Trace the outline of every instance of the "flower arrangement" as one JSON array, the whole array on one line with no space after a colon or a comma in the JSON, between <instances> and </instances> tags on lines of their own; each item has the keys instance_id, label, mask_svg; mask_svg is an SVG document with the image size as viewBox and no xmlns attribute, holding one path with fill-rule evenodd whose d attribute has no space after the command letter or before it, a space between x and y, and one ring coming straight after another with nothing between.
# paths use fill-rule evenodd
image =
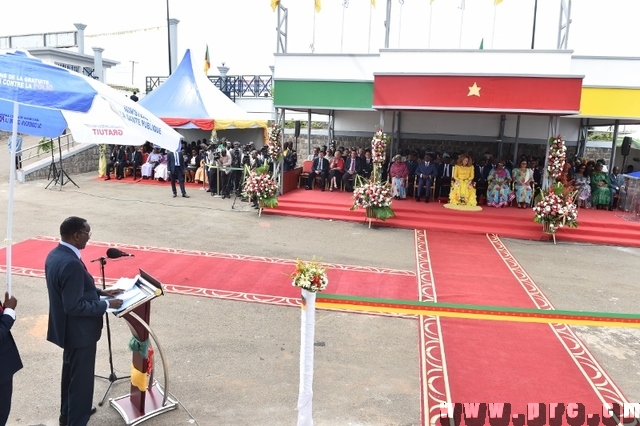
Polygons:
<instances>
[{"instance_id":1,"label":"flower arrangement","mask_svg":"<svg viewBox=\"0 0 640 426\"><path fill-rule=\"evenodd\" d=\"M556 184L550 188L548 192L533 208L535 214L534 218L534 222L548 225L551 232L555 232L558 228L567 227L574 228L578 226L577 220L578 210L574 200L575 193L565 194L563 184Z\"/></svg>"},{"instance_id":2,"label":"flower arrangement","mask_svg":"<svg viewBox=\"0 0 640 426\"><path fill-rule=\"evenodd\" d=\"M311 292L316 292L323 291L328 286L328 279L325 268L324 269L318 261L313 260L307 263L298 259L295 272L291 275L292 281L292 286L299 287Z\"/></svg>"},{"instance_id":3,"label":"flower arrangement","mask_svg":"<svg viewBox=\"0 0 640 426\"><path fill-rule=\"evenodd\" d=\"M259 173L259 172L252 171L246 179L243 190L244 196L251 198L255 198L262 203L265 207L273 208L278 205L278 201L277 197L279 189L277 184L273 178L266 172Z\"/></svg>"},{"instance_id":4,"label":"flower arrangement","mask_svg":"<svg viewBox=\"0 0 640 426\"><path fill-rule=\"evenodd\" d=\"M566 159L566 147L562 138L559 134L556 138L550 138L550 148L547 163L547 168L548 176L555 181L560 179Z\"/></svg>"},{"instance_id":5,"label":"flower arrangement","mask_svg":"<svg viewBox=\"0 0 640 426\"><path fill-rule=\"evenodd\" d=\"M372 160L375 167L382 167L386 160L386 150L388 138L382 131L382 129L378 129L374 135L371 144L371 148Z\"/></svg>"},{"instance_id":6,"label":"flower arrangement","mask_svg":"<svg viewBox=\"0 0 640 426\"><path fill-rule=\"evenodd\" d=\"M390 185L386 183L374 181L369 181L361 178L357 180L365 183L356 184L353 194L353 203L350 209L363 208L372 213L377 219L385 220L395 216L394 212L391 208L392 198L391 193L392 193Z\"/></svg>"},{"instance_id":7,"label":"flower arrangement","mask_svg":"<svg viewBox=\"0 0 640 426\"><path fill-rule=\"evenodd\" d=\"M281 128L276 122L275 124L271 125L268 132L268 138L267 143L268 149L267 153L273 161L274 163L279 161L282 155Z\"/></svg>"}]
</instances>

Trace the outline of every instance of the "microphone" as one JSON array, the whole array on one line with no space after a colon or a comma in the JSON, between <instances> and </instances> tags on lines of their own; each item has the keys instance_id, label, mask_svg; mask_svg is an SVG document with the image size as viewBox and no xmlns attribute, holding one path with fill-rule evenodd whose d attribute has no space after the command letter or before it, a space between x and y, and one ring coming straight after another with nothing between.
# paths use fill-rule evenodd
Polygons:
<instances>
[{"instance_id":1,"label":"microphone","mask_svg":"<svg viewBox=\"0 0 640 426\"><path fill-rule=\"evenodd\" d=\"M134 257L134 255L127 253L124 252L116 248L109 248L106 253L107 257L111 259L116 259L122 257Z\"/></svg>"}]
</instances>

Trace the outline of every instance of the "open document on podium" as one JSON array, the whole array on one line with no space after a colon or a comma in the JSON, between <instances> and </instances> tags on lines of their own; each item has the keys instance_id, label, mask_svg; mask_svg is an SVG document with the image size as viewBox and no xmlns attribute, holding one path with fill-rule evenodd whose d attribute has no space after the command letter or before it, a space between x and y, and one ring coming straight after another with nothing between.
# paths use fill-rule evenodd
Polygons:
<instances>
[{"instance_id":1,"label":"open document on podium","mask_svg":"<svg viewBox=\"0 0 640 426\"><path fill-rule=\"evenodd\" d=\"M108 290L123 290L123 292L114 297L123 301L121 307L116 309L112 308L107 309L107 311L121 315L134 309L138 306L162 294L162 290L153 285L139 275L134 278L120 278L115 285L108 288ZM102 298L107 298L103 296Z\"/></svg>"}]
</instances>

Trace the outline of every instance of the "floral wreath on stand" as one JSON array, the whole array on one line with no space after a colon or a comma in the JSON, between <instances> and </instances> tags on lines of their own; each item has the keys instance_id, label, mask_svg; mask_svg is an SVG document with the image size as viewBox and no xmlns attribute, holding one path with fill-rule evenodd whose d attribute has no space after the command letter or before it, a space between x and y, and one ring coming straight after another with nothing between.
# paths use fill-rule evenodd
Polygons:
<instances>
[{"instance_id":1,"label":"floral wreath on stand","mask_svg":"<svg viewBox=\"0 0 640 426\"><path fill-rule=\"evenodd\" d=\"M371 147L373 167L372 176L369 180L357 175L355 177L353 197L353 203L350 209L363 208L367 210L367 219L376 218L383 221L396 216L391 207L392 202L391 187L388 182L382 182L382 168L386 160L386 150L388 138L379 128L372 138Z\"/></svg>"},{"instance_id":2,"label":"floral wreath on stand","mask_svg":"<svg viewBox=\"0 0 640 426\"><path fill-rule=\"evenodd\" d=\"M274 208L278 205L278 196L279 188L277 183L270 175L265 167L261 167L249 173L245 181L243 189L243 195L248 198L257 200L256 201L261 205L265 207Z\"/></svg>"},{"instance_id":3,"label":"floral wreath on stand","mask_svg":"<svg viewBox=\"0 0 640 426\"><path fill-rule=\"evenodd\" d=\"M277 164L281 157L282 153L281 130L279 124L275 123L269 127L267 145L268 149L267 153L274 163Z\"/></svg>"},{"instance_id":4,"label":"floral wreath on stand","mask_svg":"<svg viewBox=\"0 0 640 426\"><path fill-rule=\"evenodd\" d=\"M548 177L554 181L548 189L546 194L539 195L533 208L534 214L533 222L543 224L543 232L553 235L555 240L555 233L557 229L565 227L574 228L578 226L577 218L578 216L578 209L575 203L577 192L569 188L565 187L561 181L562 173L566 160L566 147L561 136L559 135L549 140L550 145L549 154L547 158L547 171Z\"/></svg>"},{"instance_id":5,"label":"floral wreath on stand","mask_svg":"<svg viewBox=\"0 0 640 426\"><path fill-rule=\"evenodd\" d=\"M319 292L325 290L329 281L326 273L326 269L314 258L312 261L306 262L298 259L295 272L291 276L293 286L301 288L311 292Z\"/></svg>"},{"instance_id":6,"label":"floral wreath on stand","mask_svg":"<svg viewBox=\"0 0 640 426\"><path fill-rule=\"evenodd\" d=\"M559 180L566 161L566 147L562 138L559 134L556 138L550 138L550 147L547 164L547 172L549 177L555 181Z\"/></svg>"}]
</instances>

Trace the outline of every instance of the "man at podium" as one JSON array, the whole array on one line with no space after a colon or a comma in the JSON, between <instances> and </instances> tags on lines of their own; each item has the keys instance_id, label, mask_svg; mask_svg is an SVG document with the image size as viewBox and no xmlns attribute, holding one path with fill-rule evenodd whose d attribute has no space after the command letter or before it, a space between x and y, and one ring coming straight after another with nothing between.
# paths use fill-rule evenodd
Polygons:
<instances>
[{"instance_id":1,"label":"man at podium","mask_svg":"<svg viewBox=\"0 0 640 426\"><path fill-rule=\"evenodd\" d=\"M49 312L47 340L63 348L63 363L61 381L61 408L59 421L60 425L86 425L95 410L92 405L96 351L97 342L100 338L103 322L102 317L108 308L119 308L122 304L122 300L112 298L101 301L99 295L114 297L117 292L100 290L96 288L93 278L87 271L85 265L82 261L80 251L84 249L91 236L91 229L86 220L78 217L69 217L60 224L61 243L48 254L45 264L45 273L49 299Z\"/></svg>"}]
</instances>

